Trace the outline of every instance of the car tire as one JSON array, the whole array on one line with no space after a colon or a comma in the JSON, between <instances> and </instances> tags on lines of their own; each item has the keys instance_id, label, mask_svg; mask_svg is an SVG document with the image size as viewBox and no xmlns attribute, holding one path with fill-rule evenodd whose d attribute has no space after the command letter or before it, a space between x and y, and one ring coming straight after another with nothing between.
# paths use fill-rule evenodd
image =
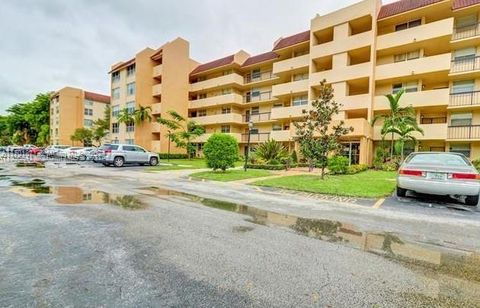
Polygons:
<instances>
[{"instance_id":1,"label":"car tire","mask_svg":"<svg viewBox=\"0 0 480 308\"><path fill-rule=\"evenodd\" d=\"M155 157L151 157L149 161L150 166L156 166L158 163L158 159Z\"/></svg>"},{"instance_id":2,"label":"car tire","mask_svg":"<svg viewBox=\"0 0 480 308\"><path fill-rule=\"evenodd\" d=\"M123 167L123 166L125 162L124 158L120 156L116 156L118 157L115 157L113 161L113 165L116 167Z\"/></svg>"},{"instance_id":3,"label":"car tire","mask_svg":"<svg viewBox=\"0 0 480 308\"><path fill-rule=\"evenodd\" d=\"M465 200L465 204L471 206L477 206L479 199L479 195L475 195L471 196L467 196Z\"/></svg>"},{"instance_id":4,"label":"car tire","mask_svg":"<svg viewBox=\"0 0 480 308\"><path fill-rule=\"evenodd\" d=\"M396 195L399 197L405 197L406 195L407 190L399 187L397 185L396 191Z\"/></svg>"}]
</instances>

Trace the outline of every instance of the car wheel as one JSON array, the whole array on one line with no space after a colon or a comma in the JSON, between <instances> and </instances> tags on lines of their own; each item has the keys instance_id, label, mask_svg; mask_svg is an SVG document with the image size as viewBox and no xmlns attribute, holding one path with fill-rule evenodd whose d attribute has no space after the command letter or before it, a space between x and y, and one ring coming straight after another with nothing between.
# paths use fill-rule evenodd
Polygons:
<instances>
[{"instance_id":1,"label":"car wheel","mask_svg":"<svg viewBox=\"0 0 480 308\"><path fill-rule=\"evenodd\" d=\"M118 156L114 158L114 162L113 163L115 167L123 167L124 163L125 162L123 157L119 156Z\"/></svg>"},{"instance_id":2,"label":"car wheel","mask_svg":"<svg viewBox=\"0 0 480 308\"><path fill-rule=\"evenodd\" d=\"M156 166L158 163L158 159L155 157L151 157L149 162L150 166Z\"/></svg>"},{"instance_id":3,"label":"car wheel","mask_svg":"<svg viewBox=\"0 0 480 308\"><path fill-rule=\"evenodd\" d=\"M405 197L406 195L407 190L399 187L397 185L396 191L396 195L399 197Z\"/></svg>"},{"instance_id":4,"label":"car wheel","mask_svg":"<svg viewBox=\"0 0 480 308\"><path fill-rule=\"evenodd\" d=\"M468 205L473 206L477 206L479 199L479 195L474 195L472 196L467 196L465 200L465 204Z\"/></svg>"}]
</instances>

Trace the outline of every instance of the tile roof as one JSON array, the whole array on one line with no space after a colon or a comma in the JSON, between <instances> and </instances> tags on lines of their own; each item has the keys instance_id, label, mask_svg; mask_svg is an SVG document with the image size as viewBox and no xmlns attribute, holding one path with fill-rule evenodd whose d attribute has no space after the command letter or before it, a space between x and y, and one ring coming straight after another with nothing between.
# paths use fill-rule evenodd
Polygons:
<instances>
[{"instance_id":1,"label":"tile roof","mask_svg":"<svg viewBox=\"0 0 480 308\"><path fill-rule=\"evenodd\" d=\"M271 51L264 53L250 57L242 64L242 68L243 67L271 60L278 58L278 55L274 52Z\"/></svg>"},{"instance_id":2,"label":"tile roof","mask_svg":"<svg viewBox=\"0 0 480 308\"><path fill-rule=\"evenodd\" d=\"M110 103L110 96L105 95L91 92L85 91L84 90L85 99L91 100L93 101L106 103Z\"/></svg>"},{"instance_id":3,"label":"tile roof","mask_svg":"<svg viewBox=\"0 0 480 308\"><path fill-rule=\"evenodd\" d=\"M125 62L122 62L118 64L113 67L112 68L109 73L111 73L115 71L117 71L130 65L134 63L135 63L135 58L133 58Z\"/></svg>"},{"instance_id":4,"label":"tile roof","mask_svg":"<svg viewBox=\"0 0 480 308\"><path fill-rule=\"evenodd\" d=\"M304 42L309 41L310 39L310 30L303 32L284 38L281 38L275 45L273 49L273 51L288 47L294 45Z\"/></svg>"},{"instance_id":5,"label":"tile roof","mask_svg":"<svg viewBox=\"0 0 480 308\"><path fill-rule=\"evenodd\" d=\"M439 2L443 1L445 0L401 0L396 2L388 4L382 6L377 19L381 19L389 17L426 6Z\"/></svg>"},{"instance_id":6,"label":"tile roof","mask_svg":"<svg viewBox=\"0 0 480 308\"><path fill-rule=\"evenodd\" d=\"M205 71L224 66L233 63L234 59L234 55L231 55L226 57L219 59L197 66L190 74L190 75L194 75Z\"/></svg>"},{"instance_id":7,"label":"tile roof","mask_svg":"<svg viewBox=\"0 0 480 308\"><path fill-rule=\"evenodd\" d=\"M480 0L454 0L454 2L452 8L454 10L463 8L477 4L480 4Z\"/></svg>"}]
</instances>

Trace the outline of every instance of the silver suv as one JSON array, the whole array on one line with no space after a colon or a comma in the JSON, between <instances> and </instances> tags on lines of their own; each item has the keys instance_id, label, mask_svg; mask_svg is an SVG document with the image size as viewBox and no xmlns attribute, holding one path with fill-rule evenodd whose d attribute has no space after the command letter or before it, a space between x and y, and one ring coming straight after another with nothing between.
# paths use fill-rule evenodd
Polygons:
<instances>
[{"instance_id":1,"label":"silver suv","mask_svg":"<svg viewBox=\"0 0 480 308\"><path fill-rule=\"evenodd\" d=\"M112 165L116 167L121 167L127 164L138 164L143 165L148 164L154 166L158 164L159 160L158 154L151 152L146 151L145 149L137 145L127 144L109 144L102 146L102 150L96 158L95 161L101 163L106 166Z\"/></svg>"}]
</instances>

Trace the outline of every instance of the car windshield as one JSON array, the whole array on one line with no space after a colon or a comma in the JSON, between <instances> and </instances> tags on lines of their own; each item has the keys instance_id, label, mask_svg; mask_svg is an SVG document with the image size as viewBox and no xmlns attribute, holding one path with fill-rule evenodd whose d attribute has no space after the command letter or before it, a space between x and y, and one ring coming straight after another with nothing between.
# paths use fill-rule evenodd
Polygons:
<instances>
[{"instance_id":1,"label":"car windshield","mask_svg":"<svg viewBox=\"0 0 480 308\"><path fill-rule=\"evenodd\" d=\"M407 164L420 165L431 165L452 166L470 166L469 161L463 157L459 155L450 154L446 153L434 153L430 154L416 154L411 157L407 162Z\"/></svg>"}]
</instances>

